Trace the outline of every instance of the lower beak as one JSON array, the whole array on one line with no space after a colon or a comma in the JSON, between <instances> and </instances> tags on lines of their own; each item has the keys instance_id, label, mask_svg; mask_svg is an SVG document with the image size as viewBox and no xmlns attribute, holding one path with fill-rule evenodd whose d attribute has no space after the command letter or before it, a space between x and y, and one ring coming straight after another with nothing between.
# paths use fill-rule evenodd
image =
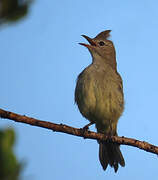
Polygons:
<instances>
[{"instance_id":1,"label":"lower beak","mask_svg":"<svg viewBox=\"0 0 158 180\"><path fill-rule=\"evenodd\" d=\"M93 47L91 46L96 46L96 44L93 39L92 39L85 35L81 35L91 44L79 43L79 44L84 46L88 48Z\"/></svg>"}]
</instances>

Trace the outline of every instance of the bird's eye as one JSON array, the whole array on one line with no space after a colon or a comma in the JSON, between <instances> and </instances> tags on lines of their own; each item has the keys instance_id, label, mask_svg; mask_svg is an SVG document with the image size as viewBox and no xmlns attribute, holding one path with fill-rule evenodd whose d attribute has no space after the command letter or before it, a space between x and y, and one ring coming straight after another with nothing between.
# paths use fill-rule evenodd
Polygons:
<instances>
[{"instance_id":1,"label":"bird's eye","mask_svg":"<svg viewBox=\"0 0 158 180\"><path fill-rule=\"evenodd\" d=\"M106 44L102 41L100 41L99 44L100 46L104 46Z\"/></svg>"}]
</instances>

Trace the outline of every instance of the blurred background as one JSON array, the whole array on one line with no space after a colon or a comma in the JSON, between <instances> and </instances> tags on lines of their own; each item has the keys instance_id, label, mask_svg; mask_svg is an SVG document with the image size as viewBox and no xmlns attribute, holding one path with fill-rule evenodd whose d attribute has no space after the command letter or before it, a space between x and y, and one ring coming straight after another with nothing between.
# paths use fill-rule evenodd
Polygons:
<instances>
[{"instance_id":1,"label":"blurred background","mask_svg":"<svg viewBox=\"0 0 158 180\"><path fill-rule=\"evenodd\" d=\"M83 0L78 1L70 0L65 1L57 0L52 1L46 0L0 0L0 65L1 63L0 76L1 85L0 92L0 108L39 119L56 123L61 123L80 128L89 123L80 114L74 102L74 94L75 84L77 76L85 67L91 63L91 57L87 49L78 45L79 42L86 42L80 35L85 34L91 37L95 37L100 32L107 29L111 29L111 39L115 44L117 56L118 70L122 77L124 82L125 106L125 110L119 122L118 129L119 136L125 136L149 142L158 145L157 130L158 123L157 119L158 85L157 79L158 77L158 48L157 44L158 38L158 2L155 0L125 1L121 0L117 1L113 0L109 1ZM107 179L116 180L129 179L127 180L140 179L147 180L151 178L155 179L157 176L158 164L158 159L156 155L140 150L136 148L122 145L121 147L126 163L125 169L120 167L117 174L109 167L104 173L98 159L98 145L96 141L63 134L40 128L7 120L1 119L0 124L1 133L0 140L2 148L4 142L8 142L7 148L9 151L3 162L8 162L7 158L12 159L16 172L15 179L26 180L52 180L65 179L74 180L89 179L94 180L98 179L102 180ZM93 125L90 129L96 131Z\"/></svg>"}]
</instances>

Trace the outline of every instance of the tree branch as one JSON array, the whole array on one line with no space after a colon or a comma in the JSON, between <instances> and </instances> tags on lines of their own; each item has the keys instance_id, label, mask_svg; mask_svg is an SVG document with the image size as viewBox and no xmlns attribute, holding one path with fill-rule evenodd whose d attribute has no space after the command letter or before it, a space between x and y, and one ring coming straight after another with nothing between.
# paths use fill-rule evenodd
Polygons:
<instances>
[{"instance_id":1,"label":"tree branch","mask_svg":"<svg viewBox=\"0 0 158 180\"><path fill-rule=\"evenodd\" d=\"M119 144L133 146L151 153L158 154L158 147L143 141L140 141L135 139L123 137L113 136L106 136L103 134L97 133L90 131L83 131L83 129L81 128L75 128L62 124L57 124L45 121L42 121L34 118L28 117L24 115L20 115L12 112L6 111L2 109L0 109L0 117L5 119L14 120L14 121L24 123L29 124L33 126L36 126L52 130L58 132L66 133L69 134L81 137L90 139L99 140L107 142L117 143Z\"/></svg>"}]
</instances>

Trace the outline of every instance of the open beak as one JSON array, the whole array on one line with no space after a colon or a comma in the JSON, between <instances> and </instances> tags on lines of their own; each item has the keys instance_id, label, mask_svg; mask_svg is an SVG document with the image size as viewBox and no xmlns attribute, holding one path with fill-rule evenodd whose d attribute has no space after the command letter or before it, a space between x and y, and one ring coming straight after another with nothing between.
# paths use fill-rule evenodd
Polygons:
<instances>
[{"instance_id":1,"label":"open beak","mask_svg":"<svg viewBox=\"0 0 158 180\"><path fill-rule=\"evenodd\" d=\"M88 48L91 48L92 46L96 46L96 44L93 39L92 39L85 35L81 35L91 44L79 43L79 44L84 46Z\"/></svg>"}]
</instances>

